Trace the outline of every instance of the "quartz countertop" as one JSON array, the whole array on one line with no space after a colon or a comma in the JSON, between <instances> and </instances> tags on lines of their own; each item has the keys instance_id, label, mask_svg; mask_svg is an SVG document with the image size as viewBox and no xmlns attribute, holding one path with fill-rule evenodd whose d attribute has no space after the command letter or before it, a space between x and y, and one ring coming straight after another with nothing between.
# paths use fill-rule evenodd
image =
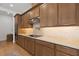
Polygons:
<instances>
[{"instance_id":1,"label":"quartz countertop","mask_svg":"<svg viewBox=\"0 0 79 59\"><path fill-rule=\"evenodd\" d=\"M79 49L79 39L68 39L64 37L60 36L54 36L44 35L41 37L31 37L25 34L18 34L20 35L32 38L36 38L35 39L44 41L52 43L58 44L66 46L77 49Z\"/></svg>"}]
</instances>

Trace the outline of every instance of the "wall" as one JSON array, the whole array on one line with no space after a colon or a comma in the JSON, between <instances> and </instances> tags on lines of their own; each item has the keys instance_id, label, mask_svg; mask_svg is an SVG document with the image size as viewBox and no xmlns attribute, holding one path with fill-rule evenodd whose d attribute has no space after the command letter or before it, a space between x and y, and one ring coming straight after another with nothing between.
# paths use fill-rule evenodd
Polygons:
<instances>
[{"instance_id":1,"label":"wall","mask_svg":"<svg viewBox=\"0 0 79 59\"><path fill-rule=\"evenodd\" d=\"M6 40L6 35L13 32L13 21L11 16L5 15L0 15L0 41Z\"/></svg>"},{"instance_id":2,"label":"wall","mask_svg":"<svg viewBox=\"0 0 79 59\"><path fill-rule=\"evenodd\" d=\"M79 26L66 26L62 27L52 27L42 28L41 31L43 35L52 37L56 37L57 38L58 37L60 39L70 39L68 40L73 39L78 39L79 41Z\"/></svg>"}]
</instances>

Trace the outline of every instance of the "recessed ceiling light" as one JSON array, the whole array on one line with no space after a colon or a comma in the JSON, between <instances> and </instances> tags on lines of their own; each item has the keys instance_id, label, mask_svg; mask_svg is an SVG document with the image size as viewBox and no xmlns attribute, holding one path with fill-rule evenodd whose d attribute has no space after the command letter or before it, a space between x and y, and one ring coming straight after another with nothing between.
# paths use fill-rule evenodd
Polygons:
<instances>
[{"instance_id":1,"label":"recessed ceiling light","mask_svg":"<svg viewBox=\"0 0 79 59\"><path fill-rule=\"evenodd\" d=\"M15 5L11 4L10 3L10 7L13 7Z\"/></svg>"}]
</instances>

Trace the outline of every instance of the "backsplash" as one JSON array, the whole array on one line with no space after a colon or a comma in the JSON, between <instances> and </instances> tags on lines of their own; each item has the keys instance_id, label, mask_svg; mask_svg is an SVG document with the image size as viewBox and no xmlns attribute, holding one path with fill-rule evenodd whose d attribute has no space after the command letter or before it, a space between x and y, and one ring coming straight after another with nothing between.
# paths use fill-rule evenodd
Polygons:
<instances>
[{"instance_id":1,"label":"backsplash","mask_svg":"<svg viewBox=\"0 0 79 59\"><path fill-rule=\"evenodd\" d=\"M67 39L79 39L79 26L68 26L66 27L52 27L42 28L41 31L43 35L54 37L52 36L56 37L59 37Z\"/></svg>"},{"instance_id":2,"label":"backsplash","mask_svg":"<svg viewBox=\"0 0 79 59\"><path fill-rule=\"evenodd\" d=\"M40 31L35 30L37 31L34 33L43 34L41 35L46 36L53 37L63 39L79 39L79 26L66 26L68 27L64 26L66 27L51 27L41 28ZM19 34L23 34L28 35L33 34L33 28L23 28L19 30Z\"/></svg>"},{"instance_id":3,"label":"backsplash","mask_svg":"<svg viewBox=\"0 0 79 59\"><path fill-rule=\"evenodd\" d=\"M18 30L18 34L22 34L29 35L33 33L33 28L21 28Z\"/></svg>"}]
</instances>

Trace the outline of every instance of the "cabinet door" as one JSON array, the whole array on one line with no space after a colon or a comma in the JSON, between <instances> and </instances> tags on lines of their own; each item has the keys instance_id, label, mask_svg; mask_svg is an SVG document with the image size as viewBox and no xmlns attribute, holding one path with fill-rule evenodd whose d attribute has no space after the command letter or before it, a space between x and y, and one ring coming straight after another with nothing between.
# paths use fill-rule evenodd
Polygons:
<instances>
[{"instance_id":1,"label":"cabinet door","mask_svg":"<svg viewBox=\"0 0 79 59\"><path fill-rule=\"evenodd\" d=\"M35 10L33 9L28 13L30 14L30 18L36 17L35 16Z\"/></svg>"},{"instance_id":2,"label":"cabinet door","mask_svg":"<svg viewBox=\"0 0 79 59\"><path fill-rule=\"evenodd\" d=\"M39 16L39 9L40 7L39 6L33 9L29 12L30 16L30 18L36 17Z\"/></svg>"},{"instance_id":3,"label":"cabinet door","mask_svg":"<svg viewBox=\"0 0 79 59\"><path fill-rule=\"evenodd\" d=\"M23 15L22 18L22 27L24 28L28 28L32 26L28 23L28 21L30 18L30 17L29 13L27 13Z\"/></svg>"},{"instance_id":4,"label":"cabinet door","mask_svg":"<svg viewBox=\"0 0 79 59\"><path fill-rule=\"evenodd\" d=\"M47 10L48 14L47 26L52 26L50 27L58 25L57 24L57 4L53 3L49 3L51 4L48 4L48 12Z\"/></svg>"},{"instance_id":5,"label":"cabinet door","mask_svg":"<svg viewBox=\"0 0 79 59\"><path fill-rule=\"evenodd\" d=\"M34 55L34 40L31 38L27 38L26 36L25 44L25 48L30 54Z\"/></svg>"},{"instance_id":6,"label":"cabinet door","mask_svg":"<svg viewBox=\"0 0 79 59\"><path fill-rule=\"evenodd\" d=\"M59 4L59 18L58 16L59 20L59 25L71 25L75 24L75 4L71 3L67 4L69 3L65 3L63 4Z\"/></svg>"},{"instance_id":7,"label":"cabinet door","mask_svg":"<svg viewBox=\"0 0 79 59\"><path fill-rule=\"evenodd\" d=\"M17 42L20 46L24 48L24 37L19 35L18 34L18 38Z\"/></svg>"},{"instance_id":8,"label":"cabinet door","mask_svg":"<svg viewBox=\"0 0 79 59\"><path fill-rule=\"evenodd\" d=\"M47 25L47 15L48 17L47 10L48 12L47 4L42 4L40 7L40 23L41 27L46 27Z\"/></svg>"},{"instance_id":9,"label":"cabinet door","mask_svg":"<svg viewBox=\"0 0 79 59\"><path fill-rule=\"evenodd\" d=\"M18 34L18 29L20 28L21 20L22 22L21 16L22 15L19 14L15 15L15 34Z\"/></svg>"},{"instance_id":10,"label":"cabinet door","mask_svg":"<svg viewBox=\"0 0 79 59\"><path fill-rule=\"evenodd\" d=\"M51 56L52 54L52 49L43 45L39 44L40 43L35 43L35 55L38 56Z\"/></svg>"},{"instance_id":11,"label":"cabinet door","mask_svg":"<svg viewBox=\"0 0 79 59\"><path fill-rule=\"evenodd\" d=\"M65 53L63 54L67 54L73 56L77 56L78 54L78 52L77 54L78 50L65 46L61 45L56 45L56 51L60 51Z\"/></svg>"},{"instance_id":12,"label":"cabinet door","mask_svg":"<svg viewBox=\"0 0 79 59\"><path fill-rule=\"evenodd\" d=\"M39 16L39 14L40 10L39 12L40 7L39 6L34 9L35 11L35 17Z\"/></svg>"},{"instance_id":13,"label":"cabinet door","mask_svg":"<svg viewBox=\"0 0 79 59\"><path fill-rule=\"evenodd\" d=\"M79 25L79 3L77 4L76 5L76 10L77 8L76 13L77 14L76 17L77 17L76 20L76 24Z\"/></svg>"}]
</instances>

